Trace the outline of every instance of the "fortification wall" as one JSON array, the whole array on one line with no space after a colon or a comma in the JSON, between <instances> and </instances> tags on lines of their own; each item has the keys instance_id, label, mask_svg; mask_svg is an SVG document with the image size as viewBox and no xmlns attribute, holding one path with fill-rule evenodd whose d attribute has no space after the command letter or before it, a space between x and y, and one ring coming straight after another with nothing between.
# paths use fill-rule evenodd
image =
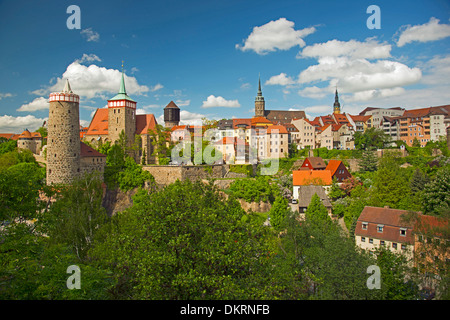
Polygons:
<instances>
[{"instance_id":1,"label":"fortification wall","mask_svg":"<svg viewBox=\"0 0 450 320\"><path fill-rule=\"evenodd\" d=\"M167 185L173 183L177 180L183 181L187 179L193 181L206 179L213 178L222 178L226 172L224 166L225 165L200 165L184 166L162 165L156 166L143 166L143 170L145 170L151 173L155 179L156 183L159 185Z\"/></svg>"}]
</instances>

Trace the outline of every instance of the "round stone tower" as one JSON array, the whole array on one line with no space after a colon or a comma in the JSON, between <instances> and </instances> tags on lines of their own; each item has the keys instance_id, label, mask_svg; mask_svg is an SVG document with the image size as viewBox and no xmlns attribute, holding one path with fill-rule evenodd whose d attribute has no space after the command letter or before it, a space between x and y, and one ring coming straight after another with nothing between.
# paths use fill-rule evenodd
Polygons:
<instances>
[{"instance_id":1,"label":"round stone tower","mask_svg":"<svg viewBox=\"0 0 450 320\"><path fill-rule=\"evenodd\" d=\"M165 127L170 128L179 125L180 119L180 110L178 106L172 101L164 108L164 119Z\"/></svg>"},{"instance_id":2,"label":"round stone tower","mask_svg":"<svg viewBox=\"0 0 450 320\"><path fill-rule=\"evenodd\" d=\"M48 126L47 149L47 184L69 184L80 175L80 133L79 110L79 96L73 93L70 87L68 79L62 92L51 93L49 97L49 111Z\"/></svg>"}]
</instances>

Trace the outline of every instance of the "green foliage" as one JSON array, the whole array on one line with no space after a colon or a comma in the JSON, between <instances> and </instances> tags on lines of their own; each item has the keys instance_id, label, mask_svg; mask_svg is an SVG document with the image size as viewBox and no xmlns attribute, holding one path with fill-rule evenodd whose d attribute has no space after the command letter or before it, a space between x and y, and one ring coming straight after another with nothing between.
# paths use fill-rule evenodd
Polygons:
<instances>
[{"instance_id":1,"label":"green foliage","mask_svg":"<svg viewBox=\"0 0 450 320\"><path fill-rule=\"evenodd\" d=\"M60 186L58 191L55 196L56 200L51 206L49 211L39 217L41 231L49 236L51 242L56 244L63 243L71 247L79 259L85 259L87 253L93 240L96 230L107 221L106 209L102 206L103 191L101 179L97 175L89 174L84 177L75 181L69 186Z\"/></svg>"},{"instance_id":2,"label":"green foliage","mask_svg":"<svg viewBox=\"0 0 450 320\"><path fill-rule=\"evenodd\" d=\"M429 183L425 185L423 192L423 209L424 213L442 214L444 212L450 210L450 165L447 165L439 170L435 178Z\"/></svg>"},{"instance_id":3,"label":"green foliage","mask_svg":"<svg viewBox=\"0 0 450 320\"><path fill-rule=\"evenodd\" d=\"M359 132L355 132L354 137L355 145L355 149L362 150L381 149L385 147L387 143L391 141L390 136L385 133L382 129L374 128L376 127L372 127L364 131L364 133Z\"/></svg>"},{"instance_id":4,"label":"green foliage","mask_svg":"<svg viewBox=\"0 0 450 320\"><path fill-rule=\"evenodd\" d=\"M375 152L373 151L364 151L362 155L361 161L359 163L360 171L365 172L369 171L370 172L376 171L377 169L378 158Z\"/></svg>"},{"instance_id":5,"label":"green foliage","mask_svg":"<svg viewBox=\"0 0 450 320\"><path fill-rule=\"evenodd\" d=\"M290 211L288 207L288 201L285 197L277 196L273 204L269 213L270 217L270 223L273 228L277 231L281 231L283 227L283 223Z\"/></svg>"},{"instance_id":6,"label":"green foliage","mask_svg":"<svg viewBox=\"0 0 450 320\"><path fill-rule=\"evenodd\" d=\"M39 192L44 184L45 173L45 169L34 163L23 162L11 166L0 172L0 220L12 220L17 218L22 219L33 219L40 208L39 196Z\"/></svg>"},{"instance_id":7,"label":"green foliage","mask_svg":"<svg viewBox=\"0 0 450 320\"><path fill-rule=\"evenodd\" d=\"M305 217L309 220L319 224L328 223L331 221L331 218L329 217L327 208L325 207L320 198L317 194L314 194L311 199L310 203L307 208L306 210Z\"/></svg>"},{"instance_id":8,"label":"green foliage","mask_svg":"<svg viewBox=\"0 0 450 320\"><path fill-rule=\"evenodd\" d=\"M362 151L358 150L344 150L332 149L330 150L325 147L321 147L323 148L319 148L313 149L314 158L315 157L321 157L324 159L342 159L357 158L361 158Z\"/></svg>"},{"instance_id":9,"label":"green foliage","mask_svg":"<svg viewBox=\"0 0 450 320\"><path fill-rule=\"evenodd\" d=\"M243 199L248 202L253 202L268 201L272 204L274 202L276 197L280 192L276 184L271 182L271 178L267 176L258 176L255 178L236 179L229 187L235 197Z\"/></svg>"},{"instance_id":10,"label":"green foliage","mask_svg":"<svg viewBox=\"0 0 450 320\"><path fill-rule=\"evenodd\" d=\"M123 170L118 173L118 181L120 189L124 191L130 190L137 187L142 187L145 182L154 183L154 178L149 172L142 169L141 165L137 164L134 159L130 157L126 157L124 166Z\"/></svg>"},{"instance_id":11,"label":"green foliage","mask_svg":"<svg viewBox=\"0 0 450 320\"><path fill-rule=\"evenodd\" d=\"M97 243L91 253L93 258L98 259L112 270L119 284L126 280L126 286L116 287L114 291L118 298L145 299L250 299L263 297L268 279L264 271L269 265L266 256L269 248L265 240L265 233L263 227L240 221L245 214L238 202L231 198L225 202L213 187L199 182L193 183L188 180L169 185L164 190L150 194L141 189L134 198L134 205L125 212L114 216L105 240Z\"/></svg>"},{"instance_id":12,"label":"green foliage","mask_svg":"<svg viewBox=\"0 0 450 320\"><path fill-rule=\"evenodd\" d=\"M230 165L230 171L232 172L239 173L243 173L247 175L247 177L251 177L253 174L253 169L251 164L242 164L238 165L234 164L235 165Z\"/></svg>"},{"instance_id":13,"label":"green foliage","mask_svg":"<svg viewBox=\"0 0 450 320\"><path fill-rule=\"evenodd\" d=\"M2 137L0 137L0 156L6 153L13 151L17 148L17 140L7 140L6 138Z\"/></svg>"},{"instance_id":14,"label":"green foliage","mask_svg":"<svg viewBox=\"0 0 450 320\"><path fill-rule=\"evenodd\" d=\"M157 124L154 130L149 130L149 135L151 139L151 142L153 146L153 151L152 155L157 157L159 161L158 164L168 164L170 161L171 151L174 145L171 141L171 130L159 124Z\"/></svg>"},{"instance_id":15,"label":"green foliage","mask_svg":"<svg viewBox=\"0 0 450 320\"><path fill-rule=\"evenodd\" d=\"M346 194L344 190L339 186L337 181L336 178L333 178L332 183L332 185L328 194L328 197L334 201L345 196Z\"/></svg>"}]
</instances>

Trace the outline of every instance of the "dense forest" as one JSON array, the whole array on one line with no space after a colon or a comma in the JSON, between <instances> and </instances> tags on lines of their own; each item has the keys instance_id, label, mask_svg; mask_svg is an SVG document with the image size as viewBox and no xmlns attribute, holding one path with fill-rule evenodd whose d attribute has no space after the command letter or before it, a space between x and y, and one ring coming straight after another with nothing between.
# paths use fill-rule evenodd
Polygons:
<instances>
[{"instance_id":1,"label":"dense forest","mask_svg":"<svg viewBox=\"0 0 450 320\"><path fill-rule=\"evenodd\" d=\"M360 170L341 186L333 183L330 195L333 206L333 214L344 221L349 233L344 232L337 220L331 220L318 196L313 198L303 221L291 210L280 188L291 188L290 169L295 161L304 157L303 151L293 151L288 158L280 162L280 171L275 175L237 179L225 193L217 188L212 180L208 183L187 180L159 188L154 185L152 177L126 155L118 145L108 147L104 180L108 188L118 188L124 191L136 189L131 207L110 217L102 205L103 185L102 178L94 174L84 176L70 186L45 186L45 167L35 161L32 153L18 150L14 142L3 140L0 144L0 212L2 224L0 231L0 299L95 299L99 300L158 299L272 299L407 300L420 298L419 287L423 274L401 256L381 248L373 254L357 249L353 236L355 223L365 205L382 206L421 212L448 219L450 200L450 163L446 147L438 157L432 155L429 148L409 148L407 158L392 152L378 159L365 150L359 150ZM273 205L269 213L244 212L237 198L253 201L268 201ZM377 265L381 271L381 288L373 291L367 287L367 267ZM69 290L67 286L67 267L77 265L81 274L81 289ZM449 299L448 262L439 268L441 299ZM333 157L347 159L350 152L334 152ZM269 215L271 226L262 224Z\"/></svg>"}]
</instances>

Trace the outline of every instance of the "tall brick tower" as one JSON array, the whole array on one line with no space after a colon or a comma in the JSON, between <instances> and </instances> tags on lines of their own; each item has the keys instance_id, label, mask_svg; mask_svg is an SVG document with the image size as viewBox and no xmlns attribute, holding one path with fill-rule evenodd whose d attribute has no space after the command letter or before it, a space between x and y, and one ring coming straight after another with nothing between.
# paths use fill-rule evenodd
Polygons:
<instances>
[{"instance_id":1,"label":"tall brick tower","mask_svg":"<svg viewBox=\"0 0 450 320\"><path fill-rule=\"evenodd\" d=\"M65 86L62 92L50 93L49 100L49 113L48 126L47 149L47 184L69 184L80 175L80 132L79 109L79 96L73 93L67 79Z\"/></svg>"},{"instance_id":2,"label":"tall brick tower","mask_svg":"<svg viewBox=\"0 0 450 320\"><path fill-rule=\"evenodd\" d=\"M134 142L134 138L136 131L136 102L127 95L125 87L124 76L123 69L122 71L122 77L118 94L108 101L108 139L113 143L119 139L119 136L123 129L125 134L127 145L130 146Z\"/></svg>"},{"instance_id":3,"label":"tall brick tower","mask_svg":"<svg viewBox=\"0 0 450 320\"><path fill-rule=\"evenodd\" d=\"M265 101L263 96L262 95L260 77L259 79L259 84L258 91L257 95L255 99L255 117L264 117L265 115Z\"/></svg>"},{"instance_id":4,"label":"tall brick tower","mask_svg":"<svg viewBox=\"0 0 450 320\"><path fill-rule=\"evenodd\" d=\"M336 114L340 114L341 109L339 101L337 88L336 87L335 96L335 101L333 107L333 113Z\"/></svg>"}]
</instances>

